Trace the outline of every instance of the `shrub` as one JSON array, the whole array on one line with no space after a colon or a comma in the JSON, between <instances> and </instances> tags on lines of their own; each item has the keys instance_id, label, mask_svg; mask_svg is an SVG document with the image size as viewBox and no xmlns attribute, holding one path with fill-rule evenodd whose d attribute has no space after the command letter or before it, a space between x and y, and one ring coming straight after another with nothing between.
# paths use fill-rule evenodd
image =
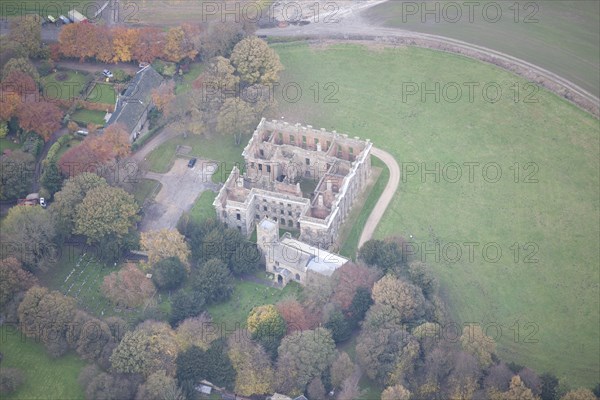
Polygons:
<instances>
[{"instance_id":1,"label":"shrub","mask_svg":"<svg viewBox=\"0 0 600 400\"><path fill-rule=\"evenodd\" d=\"M7 395L14 392L22 385L24 381L24 377L22 372L20 369L12 368L2 368L0 371L0 394Z\"/></svg>"},{"instance_id":2,"label":"shrub","mask_svg":"<svg viewBox=\"0 0 600 400\"><path fill-rule=\"evenodd\" d=\"M55 80L60 82L64 81L68 78L68 74L64 72L60 72L55 75Z\"/></svg>"}]
</instances>

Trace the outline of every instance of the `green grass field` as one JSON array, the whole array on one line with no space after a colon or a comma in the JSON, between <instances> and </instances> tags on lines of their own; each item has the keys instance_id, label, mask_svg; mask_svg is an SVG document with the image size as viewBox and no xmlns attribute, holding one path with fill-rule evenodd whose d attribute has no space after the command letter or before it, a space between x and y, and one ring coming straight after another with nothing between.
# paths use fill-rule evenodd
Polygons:
<instances>
[{"instance_id":1,"label":"green grass field","mask_svg":"<svg viewBox=\"0 0 600 400\"><path fill-rule=\"evenodd\" d=\"M196 135L188 135L187 139L180 136L165 143L156 148L147 156L147 160L150 170L159 173L165 173L170 169L175 156L177 145L191 146L193 151L188 155L221 162L220 166L212 177L214 182L221 182L225 181L234 164L239 163L243 165L242 151L250 136L244 137L240 145L236 146L232 137L228 137L216 135L208 138Z\"/></svg>"},{"instance_id":2,"label":"green grass field","mask_svg":"<svg viewBox=\"0 0 600 400\"><path fill-rule=\"evenodd\" d=\"M244 328L246 325L246 319L251 309L256 306L268 304L273 304L284 298L292 297L296 298L302 290L301 286L294 282L292 282L282 289L273 288L247 281L237 281L229 302L213 305L207 308L212 318L214 323L230 332L238 328Z\"/></svg>"},{"instance_id":3,"label":"green grass field","mask_svg":"<svg viewBox=\"0 0 600 400\"><path fill-rule=\"evenodd\" d=\"M100 103L105 104L114 105L116 100L116 94L114 89L112 85L104 83L96 83L94 87L89 94L86 100L95 103Z\"/></svg>"},{"instance_id":4,"label":"green grass field","mask_svg":"<svg viewBox=\"0 0 600 400\"><path fill-rule=\"evenodd\" d=\"M597 0L557 1L551 0L531 1L499 1L485 0L477 2L478 6L472 10L473 22L469 22L469 10L466 5L461 7L461 14L448 4L464 4L447 0L437 1L430 0L423 2L389 1L367 11L367 18L376 23L408 30L444 36L491 48L525 60L556 73L598 96L600 91L599 65L600 55L600 4ZM434 10L436 5L439 11L424 17L422 13L427 9ZM501 6L501 14L496 14L495 4ZM410 8L417 4L415 12Z\"/></svg>"},{"instance_id":5,"label":"green grass field","mask_svg":"<svg viewBox=\"0 0 600 400\"><path fill-rule=\"evenodd\" d=\"M139 205L143 205L144 201L152 194L158 193L161 189L156 186L162 186L161 183L154 180L148 179L141 179L136 185L132 193Z\"/></svg>"},{"instance_id":6,"label":"green grass field","mask_svg":"<svg viewBox=\"0 0 600 400\"><path fill-rule=\"evenodd\" d=\"M101 111L82 109L80 109L75 111L75 112L71 114L71 120L79 123L85 126L89 123L93 123L99 125L104 125L105 121L104 120L105 112Z\"/></svg>"},{"instance_id":7,"label":"green grass field","mask_svg":"<svg viewBox=\"0 0 600 400\"><path fill-rule=\"evenodd\" d=\"M0 138L0 153L3 153L5 149L6 150L13 150L18 149L22 146L21 145L18 141L16 143L11 140L13 138L9 138L5 137L4 138Z\"/></svg>"},{"instance_id":8,"label":"green grass field","mask_svg":"<svg viewBox=\"0 0 600 400\"><path fill-rule=\"evenodd\" d=\"M79 97L84 87L86 80L86 74L76 71L59 71L42 78L43 91L45 97L51 99L73 100ZM62 81L58 81L56 78L58 74L67 74L67 78Z\"/></svg>"},{"instance_id":9,"label":"green grass field","mask_svg":"<svg viewBox=\"0 0 600 400\"><path fill-rule=\"evenodd\" d=\"M443 245L458 243L463 254L459 262L451 263L452 253L441 254L437 263L430 254L426 259L434 268L447 294L454 319L459 324L471 322L502 324L502 334L498 339L498 353L503 359L526 365L540 372L550 371L574 385L595 386L600 370L599 311L598 241L599 129L597 120L560 98L544 90L537 92L538 103L515 102L509 86L526 85L521 79L501 69L460 56L425 49L411 48L370 50L354 44L312 48L306 44L274 45L286 69L280 83L297 82L306 93L298 103L288 103L279 98L280 113L289 123L299 122L371 139L374 143L394 155L404 168L420 167L433 169L438 162L445 175L435 183L433 175L407 174L376 232L376 237L412 234L421 248L426 242L430 249L435 238ZM415 96L403 97L403 82L427 84L457 82L499 83L506 93L499 102L490 103L479 90L471 103L466 96L454 103ZM310 87L316 83L334 82L339 90L333 95L337 103L324 103L324 92L316 103ZM504 253L498 262L486 261L482 249L487 243L497 243ZM481 172L487 163L497 163L503 174L498 183L493 183L494 171ZM451 163L462 165L463 177L454 184L452 170L443 168ZM473 261L469 260L465 242L479 242ZM479 162L471 183L465 162ZM525 263L535 247L537 263ZM494 253L484 254L490 260Z\"/></svg>"},{"instance_id":10,"label":"green grass field","mask_svg":"<svg viewBox=\"0 0 600 400\"><path fill-rule=\"evenodd\" d=\"M0 351L3 355L2 368L19 368L24 374L25 380L21 388L9 396L2 396L3 400L24 399L84 399L84 393L77 381L80 370L87 364L75 354L71 353L56 359L49 357L43 345L35 340L3 327L3 333L0 342Z\"/></svg>"},{"instance_id":11,"label":"green grass field","mask_svg":"<svg viewBox=\"0 0 600 400\"><path fill-rule=\"evenodd\" d=\"M196 200L190 211L187 215L182 216L182 218L187 217L192 221L196 223L200 223L203 221L216 218L216 213L214 208L212 204L216 197L216 193L209 191L204 191L200 195Z\"/></svg>"}]
</instances>

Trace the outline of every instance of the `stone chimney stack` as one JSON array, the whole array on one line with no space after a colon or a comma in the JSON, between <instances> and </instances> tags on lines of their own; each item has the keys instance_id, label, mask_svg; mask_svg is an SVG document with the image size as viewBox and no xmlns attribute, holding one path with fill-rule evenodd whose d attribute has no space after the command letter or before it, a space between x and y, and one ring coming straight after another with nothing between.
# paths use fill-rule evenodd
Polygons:
<instances>
[{"instance_id":1,"label":"stone chimney stack","mask_svg":"<svg viewBox=\"0 0 600 400\"><path fill-rule=\"evenodd\" d=\"M332 182L331 180L327 180L326 183L326 187L328 192L331 192L332 190Z\"/></svg>"},{"instance_id":2,"label":"stone chimney stack","mask_svg":"<svg viewBox=\"0 0 600 400\"><path fill-rule=\"evenodd\" d=\"M323 208L324 207L323 196L324 195L320 194L318 196L318 206L319 208Z\"/></svg>"}]
</instances>

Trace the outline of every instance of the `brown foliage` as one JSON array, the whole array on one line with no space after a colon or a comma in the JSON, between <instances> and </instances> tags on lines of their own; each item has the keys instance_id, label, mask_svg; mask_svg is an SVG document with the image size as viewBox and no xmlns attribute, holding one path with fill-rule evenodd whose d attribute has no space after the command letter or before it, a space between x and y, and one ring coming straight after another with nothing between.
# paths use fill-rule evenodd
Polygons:
<instances>
[{"instance_id":1,"label":"brown foliage","mask_svg":"<svg viewBox=\"0 0 600 400\"><path fill-rule=\"evenodd\" d=\"M112 273L105 277L101 288L104 295L117 305L122 305L128 307L136 307L144 305L151 297L155 291L154 286L150 279L146 278L145 274L141 271L133 264L126 264L120 271Z\"/></svg>"},{"instance_id":2,"label":"brown foliage","mask_svg":"<svg viewBox=\"0 0 600 400\"><path fill-rule=\"evenodd\" d=\"M308 314L304 307L297 301L292 299L287 300L283 300L276 305L279 312L285 321L287 328L287 335L297 330L303 331L315 328L318 324L319 320L314 315Z\"/></svg>"},{"instance_id":3,"label":"brown foliage","mask_svg":"<svg viewBox=\"0 0 600 400\"><path fill-rule=\"evenodd\" d=\"M22 269L22 265L14 256L0 261L0 307L4 306L7 302L11 300L15 294L21 291L24 291L37 284L37 278L27 271Z\"/></svg>"},{"instance_id":4,"label":"brown foliage","mask_svg":"<svg viewBox=\"0 0 600 400\"><path fill-rule=\"evenodd\" d=\"M334 292L332 297L332 301L339 305L343 310L347 310L350 306L356 292L359 287L363 287L371 290L374 284L379 277L379 273L376 269L368 267L364 264L357 264L350 262L337 269L334 273L333 276L335 282L334 287Z\"/></svg>"},{"instance_id":5,"label":"brown foliage","mask_svg":"<svg viewBox=\"0 0 600 400\"><path fill-rule=\"evenodd\" d=\"M54 103L47 101L36 101L32 102L23 103L18 107L17 116L19 119L19 124L21 128L27 131L32 131L37 133L42 137L44 141L47 141L54 132L60 128L63 112Z\"/></svg>"}]
</instances>

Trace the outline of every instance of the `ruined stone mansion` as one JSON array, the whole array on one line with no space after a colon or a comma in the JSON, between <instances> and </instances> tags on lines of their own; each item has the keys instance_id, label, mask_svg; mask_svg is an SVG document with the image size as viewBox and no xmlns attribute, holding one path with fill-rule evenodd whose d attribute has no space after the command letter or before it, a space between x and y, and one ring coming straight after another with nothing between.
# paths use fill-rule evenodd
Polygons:
<instances>
[{"instance_id":1,"label":"ruined stone mansion","mask_svg":"<svg viewBox=\"0 0 600 400\"><path fill-rule=\"evenodd\" d=\"M219 219L230 227L237 227L243 234L250 236L256 225L265 218L278 224L280 228L291 231L299 231L299 240L320 248L328 248L335 240L341 226L347 217L354 202L367 185L371 170L370 154L372 146L370 141L320 129L275 120L267 121L263 117L242 154L245 161L245 173L235 166L213 203Z\"/></svg>"}]
</instances>

